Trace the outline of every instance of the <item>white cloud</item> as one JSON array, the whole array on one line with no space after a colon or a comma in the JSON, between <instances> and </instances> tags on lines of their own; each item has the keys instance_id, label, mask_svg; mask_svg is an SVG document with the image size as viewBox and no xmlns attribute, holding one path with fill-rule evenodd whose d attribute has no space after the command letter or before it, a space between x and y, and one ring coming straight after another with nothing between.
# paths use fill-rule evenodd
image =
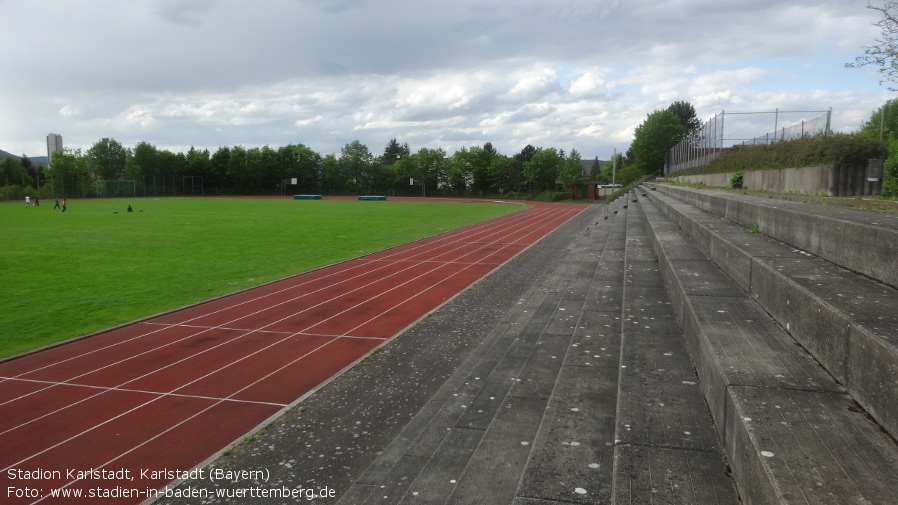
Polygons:
<instances>
[{"instance_id":1,"label":"white cloud","mask_svg":"<svg viewBox=\"0 0 898 505\"><path fill-rule=\"evenodd\" d=\"M704 119L722 110L833 109L842 131L863 120L890 95L872 71L843 68L875 37L875 14L857 3L840 0L759 0L748 3L690 0L659 2L652 0L573 0L560 5L546 0L523 0L511 8L500 0L446 3L434 0L336 1L325 0L233 2L202 0L91 0L86 2L9 0L0 2L0 18L18 20L0 31L0 47L11 48L4 64L22 78L0 80L0 150L41 154L47 131L61 132L68 146L87 148L102 137L113 137L129 146L143 139L159 146L281 145L301 142L322 153L335 152L357 138L376 153L393 137L413 147L455 147L488 141L508 155L527 145L553 146L605 158L628 147L634 129L648 113L678 100L689 101Z\"/></svg>"}]
</instances>

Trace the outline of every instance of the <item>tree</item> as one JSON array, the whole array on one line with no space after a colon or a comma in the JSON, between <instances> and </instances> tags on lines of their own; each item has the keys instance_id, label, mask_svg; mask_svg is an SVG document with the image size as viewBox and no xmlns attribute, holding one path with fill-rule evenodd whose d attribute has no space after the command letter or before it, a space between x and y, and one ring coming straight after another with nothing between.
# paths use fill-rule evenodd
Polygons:
<instances>
[{"instance_id":1,"label":"tree","mask_svg":"<svg viewBox=\"0 0 898 505\"><path fill-rule=\"evenodd\" d=\"M121 144L113 139L107 138L103 138L91 147L86 153L89 165L99 179L106 180L113 180L122 178L125 170L126 150Z\"/></svg>"},{"instance_id":2,"label":"tree","mask_svg":"<svg viewBox=\"0 0 898 505\"><path fill-rule=\"evenodd\" d=\"M561 165L561 159L557 151L553 148L538 148L529 161L525 162L523 166L523 174L531 189L536 188L540 190L553 187L558 176L558 172Z\"/></svg>"},{"instance_id":3,"label":"tree","mask_svg":"<svg viewBox=\"0 0 898 505\"><path fill-rule=\"evenodd\" d=\"M39 191L44 184L44 178L41 170L42 166L40 165L35 166L27 155L23 154L21 157L20 162L21 166L25 169L28 176L32 178L34 184Z\"/></svg>"},{"instance_id":4,"label":"tree","mask_svg":"<svg viewBox=\"0 0 898 505\"><path fill-rule=\"evenodd\" d=\"M668 109L660 111L657 110L648 115L645 121L637 127L634 133L634 140L631 147L635 167L646 176L663 169L669 151L683 136L683 129L677 116Z\"/></svg>"},{"instance_id":5,"label":"tree","mask_svg":"<svg viewBox=\"0 0 898 505\"><path fill-rule=\"evenodd\" d=\"M898 83L898 36L898 1L889 0L880 5L867 5L868 9L879 11L882 16L881 20L872 24L880 29L881 35L875 39L875 44L870 46L862 46L864 54L855 58L855 62L845 64L850 68L858 68L871 65L877 67L878 71L883 78L880 82L889 81L893 83ZM889 90L896 91L891 86Z\"/></svg>"},{"instance_id":6,"label":"tree","mask_svg":"<svg viewBox=\"0 0 898 505\"><path fill-rule=\"evenodd\" d=\"M702 126L701 120L697 117L695 109L690 103L681 101L675 101L667 108L676 115L684 131L684 137L695 135Z\"/></svg>"},{"instance_id":7,"label":"tree","mask_svg":"<svg viewBox=\"0 0 898 505\"><path fill-rule=\"evenodd\" d=\"M599 160L597 155L590 167L590 179L594 180L598 180L600 178L602 170L602 165Z\"/></svg>"},{"instance_id":8,"label":"tree","mask_svg":"<svg viewBox=\"0 0 898 505\"><path fill-rule=\"evenodd\" d=\"M601 173L601 178L609 182L617 183L615 171L615 166L617 171L621 170L625 163L625 159L622 153L616 152L609 161L605 163L603 171Z\"/></svg>"},{"instance_id":9,"label":"tree","mask_svg":"<svg viewBox=\"0 0 898 505\"><path fill-rule=\"evenodd\" d=\"M360 191L368 188L372 177L373 157L367 147L359 141L356 140L351 143L346 145L342 148L339 160L341 172L347 177L347 184L348 188L354 191Z\"/></svg>"},{"instance_id":10,"label":"tree","mask_svg":"<svg viewBox=\"0 0 898 505\"><path fill-rule=\"evenodd\" d=\"M314 192L319 186L319 180L322 160L320 155L304 145L289 145L282 147L278 150L285 172L285 176L289 178L297 178L297 188L302 192Z\"/></svg>"},{"instance_id":11,"label":"tree","mask_svg":"<svg viewBox=\"0 0 898 505\"><path fill-rule=\"evenodd\" d=\"M450 189L457 190L466 191L471 189L474 183L474 168L477 161L477 156L473 149L481 149L476 147L470 150L466 147L462 147L451 156L448 161L448 185Z\"/></svg>"},{"instance_id":12,"label":"tree","mask_svg":"<svg viewBox=\"0 0 898 505\"><path fill-rule=\"evenodd\" d=\"M446 152L441 148L434 149L426 148L422 148L414 155L415 179L423 179L427 187L438 189L444 189L450 186L450 182L449 172L446 161Z\"/></svg>"},{"instance_id":13,"label":"tree","mask_svg":"<svg viewBox=\"0 0 898 505\"><path fill-rule=\"evenodd\" d=\"M488 171L488 179L491 188L497 191L501 194L516 186L512 179L512 159L505 156L496 155L492 159Z\"/></svg>"},{"instance_id":14,"label":"tree","mask_svg":"<svg viewBox=\"0 0 898 505\"><path fill-rule=\"evenodd\" d=\"M0 184L6 186L21 185L23 188L32 184L33 180L27 173L27 171L16 158L8 157L0 161Z\"/></svg>"},{"instance_id":15,"label":"tree","mask_svg":"<svg viewBox=\"0 0 898 505\"><path fill-rule=\"evenodd\" d=\"M579 153L576 149L572 149L569 155L562 161L558 177L563 186L571 189L571 197L573 200L573 187L579 183L582 183L583 175L583 167L581 158Z\"/></svg>"},{"instance_id":16,"label":"tree","mask_svg":"<svg viewBox=\"0 0 898 505\"><path fill-rule=\"evenodd\" d=\"M341 165L335 154L329 153L323 158L320 182L321 188L321 193L338 194L343 193L346 189L346 178L341 170Z\"/></svg>"},{"instance_id":17,"label":"tree","mask_svg":"<svg viewBox=\"0 0 898 505\"><path fill-rule=\"evenodd\" d=\"M47 170L53 191L63 197L75 197L90 194L95 194L95 189L86 157L82 156L81 150L64 149L63 151L54 153L50 166Z\"/></svg>"},{"instance_id":18,"label":"tree","mask_svg":"<svg viewBox=\"0 0 898 505\"><path fill-rule=\"evenodd\" d=\"M210 161L210 172L212 176L210 181L204 183L209 187L222 187L230 189L232 183L229 176L229 168L231 153L230 147L222 146L217 149L211 156Z\"/></svg>"},{"instance_id":19,"label":"tree","mask_svg":"<svg viewBox=\"0 0 898 505\"><path fill-rule=\"evenodd\" d=\"M893 137L898 131L898 99L889 100L876 111L873 112L870 119L862 125L858 134L865 138L871 138L887 140Z\"/></svg>"},{"instance_id":20,"label":"tree","mask_svg":"<svg viewBox=\"0 0 898 505\"><path fill-rule=\"evenodd\" d=\"M401 158L410 155L410 150L407 143L400 145L397 140L398 139L392 138L388 143L384 150L384 153L381 158L381 161L384 166L390 165L401 159Z\"/></svg>"},{"instance_id":21,"label":"tree","mask_svg":"<svg viewBox=\"0 0 898 505\"><path fill-rule=\"evenodd\" d=\"M191 147L187 154L188 174L184 174L186 175L208 177L211 173L211 163L210 154L207 149L200 151L191 146Z\"/></svg>"},{"instance_id":22,"label":"tree","mask_svg":"<svg viewBox=\"0 0 898 505\"><path fill-rule=\"evenodd\" d=\"M287 176L279 154L276 150L265 144L260 150L260 189L263 194L276 191L275 194L279 194L282 182Z\"/></svg>"},{"instance_id":23,"label":"tree","mask_svg":"<svg viewBox=\"0 0 898 505\"><path fill-rule=\"evenodd\" d=\"M528 180L524 172L524 165L532 159L537 149L533 146L529 144L522 149L520 153L514 155L508 168L508 180L511 186L516 190L520 190L527 189Z\"/></svg>"}]
</instances>

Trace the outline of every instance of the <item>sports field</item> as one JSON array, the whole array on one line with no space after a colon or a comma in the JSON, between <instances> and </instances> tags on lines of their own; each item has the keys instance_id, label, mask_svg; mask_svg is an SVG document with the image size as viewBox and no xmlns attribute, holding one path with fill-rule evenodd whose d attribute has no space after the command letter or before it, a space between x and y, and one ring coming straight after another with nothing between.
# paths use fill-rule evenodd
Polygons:
<instances>
[{"instance_id":1,"label":"sports field","mask_svg":"<svg viewBox=\"0 0 898 505\"><path fill-rule=\"evenodd\" d=\"M25 208L24 203L0 203L0 356L7 356L340 261L520 210L521 205L424 201L361 202L354 200L297 201L285 199L216 198L212 199L161 199L69 200L67 213L54 210L52 200L44 200L40 207ZM126 213L129 202L135 211Z\"/></svg>"}]
</instances>

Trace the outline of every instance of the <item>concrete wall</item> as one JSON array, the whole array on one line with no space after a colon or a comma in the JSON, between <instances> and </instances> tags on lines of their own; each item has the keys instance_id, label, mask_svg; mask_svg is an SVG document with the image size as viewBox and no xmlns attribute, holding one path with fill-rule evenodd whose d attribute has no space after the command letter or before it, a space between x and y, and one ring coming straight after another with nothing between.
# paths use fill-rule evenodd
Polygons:
<instances>
[{"instance_id":1,"label":"concrete wall","mask_svg":"<svg viewBox=\"0 0 898 505\"><path fill-rule=\"evenodd\" d=\"M878 195L881 188L881 182L866 182L866 168L861 166L850 166L828 165L823 166L769 170L743 171L743 178L745 189L785 193L793 193L826 196ZM699 183L712 187L729 187L733 172L717 174L695 175L676 177L668 177L668 179L682 182Z\"/></svg>"}]
</instances>

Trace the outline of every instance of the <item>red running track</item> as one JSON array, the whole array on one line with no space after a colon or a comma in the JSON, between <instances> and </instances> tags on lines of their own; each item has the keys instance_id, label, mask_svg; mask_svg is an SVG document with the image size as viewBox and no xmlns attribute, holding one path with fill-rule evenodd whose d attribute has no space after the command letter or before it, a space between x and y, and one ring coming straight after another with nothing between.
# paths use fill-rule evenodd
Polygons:
<instances>
[{"instance_id":1,"label":"red running track","mask_svg":"<svg viewBox=\"0 0 898 505\"><path fill-rule=\"evenodd\" d=\"M0 363L0 503L139 503L297 401L300 397L398 333L584 209L575 205L534 204L530 209L241 292ZM79 499L53 497L52 493L93 493L99 496Z\"/></svg>"}]
</instances>

